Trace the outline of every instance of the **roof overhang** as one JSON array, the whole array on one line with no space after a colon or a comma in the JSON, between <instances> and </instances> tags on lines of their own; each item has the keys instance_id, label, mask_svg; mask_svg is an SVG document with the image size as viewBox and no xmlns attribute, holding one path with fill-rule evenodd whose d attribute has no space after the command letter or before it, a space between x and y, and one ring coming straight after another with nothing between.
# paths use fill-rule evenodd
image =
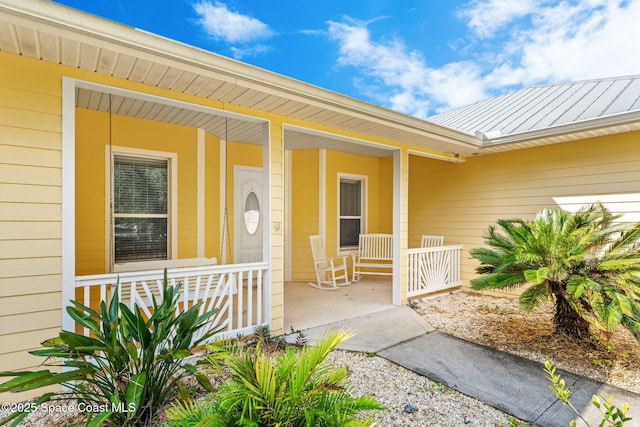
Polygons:
<instances>
[{"instance_id":1,"label":"roof overhang","mask_svg":"<svg viewBox=\"0 0 640 427\"><path fill-rule=\"evenodd\" d=\"M473 136L364 102L197 48L137 29L106 20L53 2L37 0L0 0L0 51L67 66L178 92L196 97L217 101L315 124L327 129L336 129L375 140L389 141L440 154L446 157L456 154L465 157L478 150L482 141ZM79 95L89 97L100 94L85 93ZM320 136L311 139L317 143Z\"/></svg>"},{"instance_id":2,"label":"roof overhang","mask_svg":"<svg viewBox=\"0 0 640 427\"><path fill-rule=\"evenodd\" d=\"M545 128L499 136L489 135L479 132L477 136L484 141L480 152L484 154L538 146L584 139L640 130L640 111L632 111L593 119L573 122Z\"/></svg>"}]
</instances>

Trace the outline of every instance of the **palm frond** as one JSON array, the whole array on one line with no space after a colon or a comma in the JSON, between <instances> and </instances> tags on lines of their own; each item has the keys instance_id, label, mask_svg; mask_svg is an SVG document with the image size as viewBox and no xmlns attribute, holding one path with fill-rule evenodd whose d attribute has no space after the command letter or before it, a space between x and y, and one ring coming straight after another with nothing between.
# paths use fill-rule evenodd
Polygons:
<instances>
[{"instance_id":1,"label":"palm frond","mask_svg":"<svg viewBox=\"0 0 640 427\"><path fill-rule=\"evenodd\" d=\"M520 307L527 312L531 312L535 308L539 306L543 302L549 300L550 296L549 289L546 283L540 283L529 288L522 293L519 298Z\"/></svg>"}]
</instances>

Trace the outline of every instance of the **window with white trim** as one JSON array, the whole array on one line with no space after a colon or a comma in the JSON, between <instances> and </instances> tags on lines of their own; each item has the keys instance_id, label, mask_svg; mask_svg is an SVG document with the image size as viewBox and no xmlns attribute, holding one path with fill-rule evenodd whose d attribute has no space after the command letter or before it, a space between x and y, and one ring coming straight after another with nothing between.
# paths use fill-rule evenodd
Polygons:
<instances>
[{"instance_id":1,"label":"window with white trim","mask_svg":"<svg viewBox=\"0 0 640 427\"><path fill-rule=\"evenodd\" d=\"M169 206L170 202L169 185L169 159L156 158L128 155L113 155L113 205L112 216L113 234L113 257L115 263L169 259L169 233L170 229Z\"/></svg>"},{"instance_id":2,"label":"window with white trim","mask_svg":"<svg viewBox=\"0 0 640 427\"><path fill-rule=\"evenodd\" d=\"M364 206L366 187L364 178L348 177L342 175L339 179L339 224L338 237L340 250L347 250L357 248L360 234L365 232L365 210Z\"/></svg>"}]
</instances>

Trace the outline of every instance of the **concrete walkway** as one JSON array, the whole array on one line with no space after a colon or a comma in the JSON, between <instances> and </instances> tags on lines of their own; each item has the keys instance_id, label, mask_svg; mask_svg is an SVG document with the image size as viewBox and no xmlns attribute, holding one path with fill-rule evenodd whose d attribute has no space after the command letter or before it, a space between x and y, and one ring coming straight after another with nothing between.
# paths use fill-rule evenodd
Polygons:
<instances>
[{"instance_id":1,"label":"concrete walkway","mask_svg":"<svg viewBox=\"0 0 640 427\"><path fill-rule=\"evenodd\" d=\"M548 388L549 384L541 364L447 335L436 331L420 316L407 306L389 309L305 330L305 334L311 344L331 327L345 326L357 330L356 336L343 342L338 348L345 350L372 353L486 403L524 421L530 421L541 427L566 427L575 416L569 407L561 404ZM592 395L598 394L607 398L614 394L614 403L628 402L631 406L628 416L634 419L628 426L640 426L640 395L559 370L571 392L571 401L591 426L599 425L601 418L600 413L591 403Z\"/></svg>"}]
</instances>

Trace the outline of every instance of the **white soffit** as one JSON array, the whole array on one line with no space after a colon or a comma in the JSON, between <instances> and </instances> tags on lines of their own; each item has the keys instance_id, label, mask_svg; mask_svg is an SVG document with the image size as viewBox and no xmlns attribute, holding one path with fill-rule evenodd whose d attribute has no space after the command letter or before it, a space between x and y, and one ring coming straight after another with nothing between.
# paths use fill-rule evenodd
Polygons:
<instances>
[{"instance_id":1,"label":"white soffit","mask_svg":"<svg viewBox=\"0 0 640 427\"><path fill-rule=\"evenodd\" d=\"M103 91L97 85L89 84L80 84L76 91L76 107L85 109L150 120L203 129L207 132L222 139L256 145L261 145L263 141L263 125L265 121L258 120L208 108L187 104L150 96L143 96L134 92L115 90L105 87Z\"/></svg>"},{"instance_id":2,"label":"white soffit","mask_svg":"<svg viewBox=\"0 0 640 427\"><path fill-rule=\"evenodd\" d=\"M284 130L284 135L285 149L289 150L310 149L324 149L358 155L380 158L392 156L396 148L375 144L365 141L300 127L297 126L285 125Z\"/></svg>"}]
</instances>

